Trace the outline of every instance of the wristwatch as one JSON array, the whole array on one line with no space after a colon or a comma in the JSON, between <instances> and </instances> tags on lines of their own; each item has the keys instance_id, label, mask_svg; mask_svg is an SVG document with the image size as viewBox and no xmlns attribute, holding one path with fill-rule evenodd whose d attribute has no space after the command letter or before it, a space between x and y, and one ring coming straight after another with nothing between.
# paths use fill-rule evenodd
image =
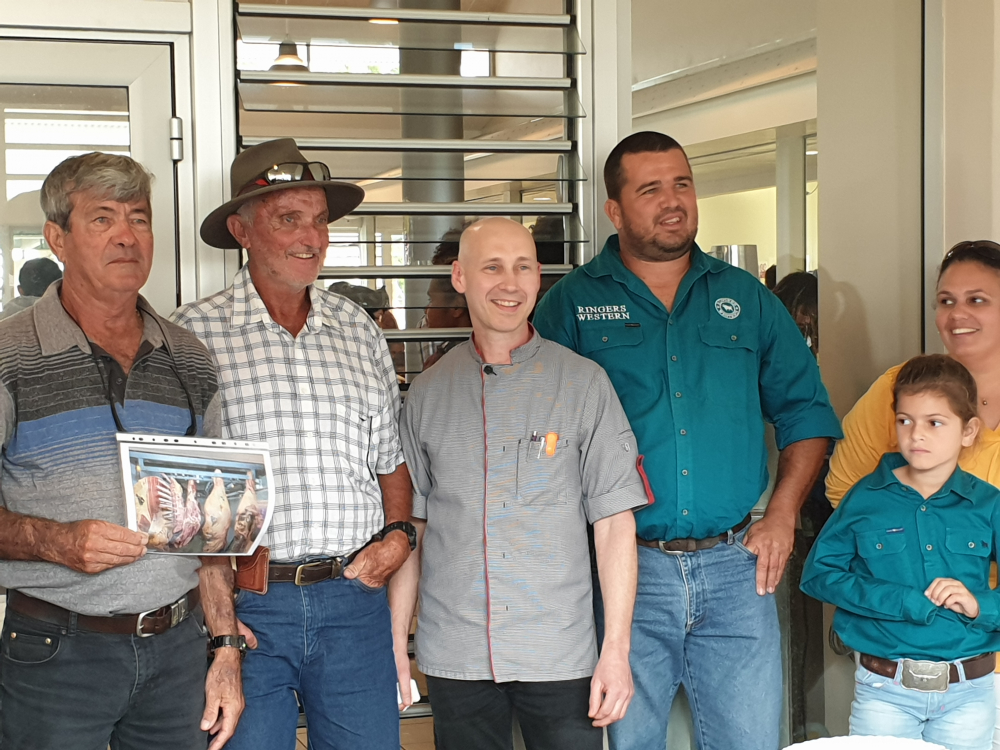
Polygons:
<instances>
[{"instance_id":1,"label":"wristwatch","mask_svg":"<svg viewBox=\"0 0 1000 750\"><path fill-rule=\"evenodd\" d=\"M406 521L401 521L386 525L378 534L380 540L384 539L390 532L398 530L404 532L407 536L411 552L416 548L417 542L417 535L415 526L411 523Z\"/></svg>"},{"instance_id":2,"label":"wristwatch","mask_svg":"<svg viewBox=\"0 0 1000 750\"><path fill-rule=\"evenodd\" d=\"M241 659L245 657L247 649L247 644L245 636L241 635L222 635L211 638L209 644L209 648L212 655L217 649L226 647L235 648L239 651Z\"/></svg>"}]
</instances>

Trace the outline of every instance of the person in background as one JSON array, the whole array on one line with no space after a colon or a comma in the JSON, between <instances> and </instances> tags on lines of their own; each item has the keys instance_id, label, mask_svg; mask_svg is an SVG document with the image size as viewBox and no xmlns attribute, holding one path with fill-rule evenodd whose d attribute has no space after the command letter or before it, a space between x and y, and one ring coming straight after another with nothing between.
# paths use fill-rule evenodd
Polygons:
<instances>
[{"instance_id":1,"label":"person in background","mask_svg":"<svg viewBox=\"0 0 1000 750\"><path fill-rule=\"evenodd\" d=\"M959 242L945 254L939 271L935 301L935 323L941 340L949 355L966 367L976 381L979 401L978 413L980 421L979 439L970 447L964 449L959 458L959 466L973 476L1000 487L1000 338L1000 245L988 240ZM863 477L875 470L882 455L899 451L891 396L901 366L897 365L880 376L843 419L844 438L838 442L831 458L826 485L828 501L836 507L849 489ZM995 750L1000 750L1000 710L999 706L993 744Z\"/></svg>"},{"instance_id":2,"label":"person in background","mask_svg":"<svg viewBox=\"0 0 1000 750\"><path fill-rule=\"evenodd\" d=\"M792 550L799 510L822 465L830 437L840 437L840 428L814 360L787 310L753 275L704 254L697 245L698 207L690 163L677 141L661 133L639 132L618 143L605 164L606 212L617 230L598 256L557 283L540 303L533 322L539 333L593 359L608 372L636 435L651 504L636 512L639 576L630 658L637 691L627 716L608 730L614 750L663 749L672 701L682 681L693 710L698 743L702 750L773 750L778 746L782 692L780 640L775 593ZM751 512L768 485L764 422L773 422L780 455L776 483L762 519L750 526Z\"/></svg>"},{"instance_id":3,"label":"person in background","mask_svg":"<svg viewBox=\"0 0 1000 750\"><path fill-rule=\"evenodd\" d=\"M765 269L764 276L764 283L766 288L773 291L777 284L777 270L776 265L773 264Z\"/></svg>"},{"instance_id":4,"label":"person in background","mask_svg":"<svg viewBox=\"0 0 1000 750\"><path fill-rule=\"evenodd\" d=\"M9 301L0 312L0 320L6 318L32 306L44 293L48 286L62 277L62 271L57 263L48 258L36 258L27 261L23 264L19 274L18 296Z\"/></svg>"},{"instance_id":5,"label":"person in background","mask_svg":"<svg viewBox=\"0 0 1000 750\"><path fill-rule=\"evenodd\" d=\"M431 279L428 288L428 303L425 309L424 321L426 328L469 328L471 324L465 296L455 290L449 277L436 277ZM452 230L444 235L432 258L432 264L450 266L458 259L460 231ZM428 342L422 345L423 355L423 370L429 368L462 341L457 339L449 339L444 341Z\"/></svg>"},{"instance_id":6,"label":"person in background","mask_svg":"<svg viewBox=\"0 0 1000 750\"><path fill-rule=\"evenodd\" d=\"M453 267L453 285L467 297L474 334L414 380L408 393L401 422L404 449L414 482L414 514L423 543L390 583L395 652L404 707L409 704L410 664L406 644L419 586L421 605L416 636L417 662L428 680L438 750L503 750L512 746L512 716L517 715L527 747L539 750L601 750L604 727L622 718L633 692L628 660L632 603L635 595L635 529L632 509L646 504L644 487L635 465L634 437L608 378L598 365L540 337L527 321L540 285L540 270L531 236L521 224L503 217L473 223L462 236L460 256ZM593 613L587 523L592 522L605 607L605 639L598 659Z\"/></svg>"},{"instance_id":7,"label":"person in background","mask_svg":"<svg viewBox=\"0 0 1000 750\"><path fill-rule=\"evenodd\" d=\"M311 747L359 750L398 750L400 743L390 617L384 585L417 543L410 522L412 488L398 434L399 391L386 342L371 316L354 302L315 286L329 242L328 224L355 209L365 194L357 185L333 181L325 163L307 161L291 138L264 142L240 152L230 168L231 199L204 218L199 234L212 247L246 249L248 260L228 289L174 311L173 319L196 334L214 356L220 371L224 438L268 442L274 471L274 516L263 540L269 556L238 563L236 610L252 648L243 664L247 713L227 750L271 750L294 746L300 702L307 716Z\"/></svg>"},{"instance_id":8,"label":"person in background","mask_svg":"<svg viewBox=\"0 0 1000 750\"><path fill-rule=\"evenodd\" d=\"M63 750L70 748L137 750L204 750L211 740L210 750L222 750L242 712L241 667L242 646L233 609L230 558L147 554L148 535L127 528L126 500L116 432L217 437L222 433L218 376L209 352L191 333L161 318L138 292L148 279L154 251L151 209L151 177L142 165L125 155L90 153L65 160L46 177L41 192L45 239L65 267L65 278L52 284L31 309L0 322L0 584L8 590L2 642L0 745L7 750ZM210 644L216 656L206 674L206 647Z\"/></svg>"},{"instance_id":9,"label":"person in background","mask_svg":"<svg viewBox=\"0 0 1000 750\"><path fill-rule=\"evenodd\" d=\"M874 472L850 489L817 539L804 568L801 587L809 595L837 606L832 627L844 643L859 654L850 724L850 734L921 739L954 750L990 750L996 714L993 671L1000 642L1000 594L989 587L990 567L1000 543L1000 490L958 468L959 454L974 444L979 427L977 385L965 367L944 354L914 357L898 371L892 393L899 453L885 453Z\"/></svg>"},{"instance_id":10,"label":"person in background","mask_svg":"<svg viewBox=\"0 0 1000 750\"><path fill-rule=\"evenodd\" d=\"M399 326L390 308L390 300L388 292L384 286L376 290L366 286L351 284L345 281L331 283L326 289L347 298L364 308L382 330L398 330ZM405 347L402 341L388 344L397 378L401 383L405 372Z\"/></svg>"}]
</instances>

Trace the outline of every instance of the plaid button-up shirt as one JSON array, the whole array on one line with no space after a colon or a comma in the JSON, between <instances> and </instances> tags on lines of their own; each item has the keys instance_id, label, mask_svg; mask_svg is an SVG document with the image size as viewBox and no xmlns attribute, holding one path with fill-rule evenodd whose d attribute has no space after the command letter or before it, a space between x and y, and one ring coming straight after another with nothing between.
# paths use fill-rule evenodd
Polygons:
<instances>
[{"instance_id":1,"label":"plaid button-up shirt","mask_svg":"<svg viewBox=\"0 0 1000 750\"><path fill-rule=\"evenodd\" d=\"M272 319L252 282L248 266L242 268L229 289L177 309L171 319L195 333L213 354L218 367L223 413L223 437L267 442L271 448L274 477L275 512L263 543L270 548L272 561L292 561L309 557L348 554L360 548L385 524L378 475L392 473L403 461L397 422L401 402L391 358L383 335L362 307L340 296L315 287L309 287L311 309L304 328L294 337Z\"/></svg>"}]
</instances>

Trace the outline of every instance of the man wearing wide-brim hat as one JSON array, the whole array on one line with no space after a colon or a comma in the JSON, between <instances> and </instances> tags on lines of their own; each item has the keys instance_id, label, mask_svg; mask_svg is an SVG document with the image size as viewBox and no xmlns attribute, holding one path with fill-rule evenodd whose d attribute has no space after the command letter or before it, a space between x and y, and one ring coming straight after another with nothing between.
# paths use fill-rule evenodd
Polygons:
<instances>
[{"instance_id":1,"label":"man wearing wide-brim hat","mask_svg":"<svg viewBox=\"0 0 1000 750\"><path fill-rule=\"evenodd\" d=\"M275 510L264 540L270 558L237 570L236 610L251 648L243 665L246 711L228 749L291 747L299 718L297 696L306 712L312 748L395 750L400 746L389 610L384 587L389 577L405 561L416 539L410 519L411 483L403 460L397 426L400 398L387 345L377 325L359 304L315 286L329 242L328 225L356 208L365 195L360 186L331 180L326 164L307 161L291 138L254 145L237 156L231 168L232 198L203 221L201 237L215 248L245 248L248 260L228 289L177 310L172 319L194 332L212 352L220 371L224 438L267 441L273 454Z\"/></svg>"}]
</instances>

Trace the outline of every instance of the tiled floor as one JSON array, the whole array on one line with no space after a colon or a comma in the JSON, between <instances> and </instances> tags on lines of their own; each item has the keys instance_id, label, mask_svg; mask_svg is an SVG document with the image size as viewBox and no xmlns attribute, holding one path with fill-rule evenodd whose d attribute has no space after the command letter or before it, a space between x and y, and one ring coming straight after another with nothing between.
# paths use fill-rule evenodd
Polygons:
<instances>
[{"instance_id":1,"label":"tiled floor","mask_svg":"<svg viewBox=\"0 0 1000 750\"><path fill-rule=\"evenodd\" d=\"M407 719L401 722L401 736L402 750L434 750L433 729L433 720L430 716L423 718ZM298 732L298 750L308 750L306 739L307 735L307 730L301 728Z\"/></svg>"}]
</instances>

